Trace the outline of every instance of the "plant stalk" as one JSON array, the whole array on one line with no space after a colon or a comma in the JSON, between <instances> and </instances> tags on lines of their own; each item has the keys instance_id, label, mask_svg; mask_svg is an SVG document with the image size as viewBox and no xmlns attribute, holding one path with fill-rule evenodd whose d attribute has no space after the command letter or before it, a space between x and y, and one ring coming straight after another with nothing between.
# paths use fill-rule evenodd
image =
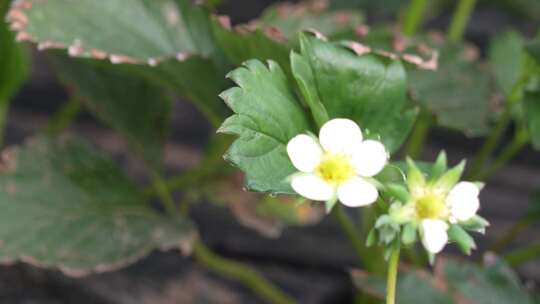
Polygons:
<instances>
[{"instance_id":1,"label":"plant stalk","mask_svg":"<svg viewBox=\"0 0 540 304\"><path fill-rule=\"evenodd\" d=\"M407 9L405 19L404 18L403 30L404 34L409 37L413 36L417 33L418 29L422 22L422 18L427 4L427 0L411 0Z\"/></svg>"},{"instance_id":2,"label":"plant stalk","mask_svg":"<svg viewBox=\"0 0 540 304\"><path fill-rule=\"evenodd\" d=\"M77 116L82 110L81 104L77 98L78 97L72 96L53 116L48 123L47 128L47 134L50 136L55 136L59 134L70 126L72 122L76 119Z\"/></svg>"},{"instance_id":3,"label":"plant stalk","mask_svg":"<svg viewBox=\"0 0 540 304\"><path fill-rule=\"evenodd\" d=\"M495 159L490 167L478 175L477 179L481 180L485 180L492 176L494 173L500 169L518 154L522 149L529 141L529 136L526 130L519 130L510 144L506 146L503 150Z\"/></svg>"},{"instance_id":4,"label":"plant stalk","mask_svg":"<svg viewBox=\"0 0 540 304\"><path fill-rule=\"evenodd\" d=\"M3 147L4 143L5 135L5 130L7 123L7 115L9 110L10 102L6 100L0 100L0 147Z\"/></svg>"},{"instance_id":5,"label":"plant stalk","mask_svg":"<svg viewBox=\"0 0 540 304\"><path fill-rule=\"evenodd\" d=\"M458 42L462 40L465 29L470 19L472 13L476 4L476 0L459 0L459 1L453 15L451 22L449 26L448 35L448 40L451 42Z\"/></svg>"},{"instance_id":6,"label":"plant stalk","mask_svg":"<svg viewBox=\"0 0 540 304\"><path fill-rule=\"evenodd\" d=\"M506 262L512 267L516 267L521 265L532 260L534 260L540 256L540 243L535 243L519 249L514 250L507 254L503 257Z\"/></svg>"},{"instance_id":7,"label":"plant stalk","mask_svg":"<svg viewBox=\"0 0 540 304\"><path fill-rule=\"evenodd\" d=\"M292 304L296 303L295 301L268 281L258 273L244 264L222 257L211 251L205 244L200 241L195 241L193 249L193 254L195 258L200 264L205 266L209 269L225 277L236 280L248 287L270 303L277 304Z\"/></svg>"},{"instance_id":8,"label":"plant stalk","mask_svg":"<svg viewBox=\"0 0 540 304\"><path fill-rule=\"evenodd\" d=\"M258 273L246 265L220 256L214 252L199 240L195 240L193 246L193 254L198 262L214 272L225 277L236 280L248 287L256 294L267 301L272 304L295 304L296 302L291 298ZM149 170L151 176L153 187L163 203L169 216L183 216L179 208L174 202L173 198L166 184L163 180L159 173L154 170Z\"/></svg>"},{"instance_id":9,"label":"plant stalk","mask_svg":"<svg viewBox=\"0 0 540 304\"><path fill-rule=\"evenodd\" d=\"M399 262L400 249L398 246L392 253L390 257L387 278L387 287L386 304L395 304L396 292L397 279Z\"/></svg>"},{"instance_id":10,"label":"plant stalk","mask_svg":"<svg viewBox=\"0 0 540 304\"><path fill-rule=\"evenodd\" d=\"M357 228L345 212L345 210L339 202L334 206L334 209L332 213L339 224L341 228L351 243L359 260L360 264L369 267L365 260L366 254L365 255L366 248L363 241L358 237L357 232Z\"/></svg>"},{"instance_id":11,"label":"plant stalk","mask_svg":"<svg viewBox=\"0 0 540 304\"><path fill-rule=\"evenodd\" d=\"M505 247L513 240L522 232L527 229L530 225L534 223L534 219L529 217L525 217L514 223L512 227L498 239L490 246L489 250L497 253L501 251Z\"/></svg>"},{"instance_id":12,"label":"plant stalk","mask_svg":"<svg viewBox=\"0 0 540 304\"><path fill-rule=\"evenodd\" d=\"M405 152L406 155L414 159L418 158L422 152L424 146L430 130L432 124L432 120L431 114L425 108L420 111L419 117L415 124L412 134L408 142Z\"/></svg>"},{"instance_id":13,"label":"plant stalk","mask_svg":"<svg viewBox=\"0 0 540 304\"><path fill-rule=\"evenodd\" d=\"M467 176L468 179L474 180L478 180L486 162L489 157L493 152L497 146L504 132L508 127L510 123L511 119L510 107L507 105L498 120L495 127L491 131L488 137L475 157L469 173Z\"/></svg>"}]
</instances>

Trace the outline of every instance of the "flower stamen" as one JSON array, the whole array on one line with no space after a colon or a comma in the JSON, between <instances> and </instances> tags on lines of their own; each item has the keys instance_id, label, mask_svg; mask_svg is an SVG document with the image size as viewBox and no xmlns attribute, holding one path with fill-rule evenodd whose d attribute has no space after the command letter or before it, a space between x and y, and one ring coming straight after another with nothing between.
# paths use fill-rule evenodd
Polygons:
<instances>
[{"instance_id":1,"label":"flower stamen","mask_svg":"<svg viewBox=\"0 0 540 304\"><path fill-rule=\"evenodd\" d=\"M322 158L321 163L316 167L315 173L328 183L335 185L342 183L346 181L355 175L355 171L353 166L352 166L350 157L346 155L340 154L329 153L325 153Z\"/></svg>"}]
</instances>

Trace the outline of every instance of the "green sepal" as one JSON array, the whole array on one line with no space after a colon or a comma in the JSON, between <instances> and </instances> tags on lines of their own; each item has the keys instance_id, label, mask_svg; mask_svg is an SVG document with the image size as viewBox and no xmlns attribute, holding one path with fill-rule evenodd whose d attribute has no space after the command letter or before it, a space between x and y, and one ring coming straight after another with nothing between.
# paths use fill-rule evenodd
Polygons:
<instances>
[{"instance_id":1,"label":"green sepal","mask_svg":"<svg viewBox=\"0 0 540 304\"><path fill-rule=\"evenodd\" d=\"M407 182L409 190L412 190L416 188L420 188L425 186L426 184L426 180L424 175L421 170L417 167L414 161L409 157L407 157L408 170L407 173Z\"/></svg>"},{"instance_id":2,"label":"green sepal","mask_svg":"<svg viewBox=\"0 0 540 304\"><path fill-rule=\"evenodd\" d=\"M430 180L433 181L437 180L440 177L447 171L447 156L445 151L444 150L439 153L439 154L431 170L431 173Z\"/></svg>"},{"instance_id":3,"label":"green sepal","mask_svg":"<svg viewBox=\"0 0 540 304\"><path fill-rule=\"evenodd\" d=\"M369 232L366 239L366 245L367 247L371 247L376 244L377 239L376 232L375 228L372 228Z\"/></svg>"},{"instance_id":4,"label":"green sepal","mask_svg":"<svg viewBox=\"0 0 540 304\"><path fill-rule=\"evenodd\" d=\"M485 219L478 215L476 215L467 221L461 222L459 224L463 229L483 234L485 233L485 228L489 226L489 222Z\"/></svg>"},{"instance_id":5,"label":"green sepal","mask_svg":"<svg viewBox=\"0 0 540 304\"><path fill-rule=\"evenodd\" d=\"M456 184L457 184L461 177L465 167L466 161L464 160L457 165L442 175L439 179L434 182L434 187L444 191L448 191Z\"/></svg>"},{"instance_id":6,"label":"green sepal","mask_svg":"<svg viewBox=\"0 0 540 304\"><path fill-rule=\"evenodd\" d=\"M476 249L476 245L473 238L461 227L458 225L451 225L448 231L449 240L455 242L462 252L468 255L472 254L471 253L472 249Z\"/></svg>"},{"instance_id":7,"label":"green sepal","mask_svg":"<svg viewBox=\"0 0 540 304\"><path fill-rule=\"evenodd\" d=\"M388 184L385 189L389 194L398 200L403 203L407 203L410 199L410 195L408 190L407 189L407 188L402 185L398 184Z\"/></svg>"},{"instance_id":8,"label":"green sepal","mask_svg":"<svg viewBox=\"0 0 540 304\"><path fill-rule=\"evenodd\" d=\"M415 243L417 239L417 231L416 227L417 226L412 223L407 223L409 224L404 225L401 233L401 240L404 245L410 245Z\"/></svg>"}]
</instances>

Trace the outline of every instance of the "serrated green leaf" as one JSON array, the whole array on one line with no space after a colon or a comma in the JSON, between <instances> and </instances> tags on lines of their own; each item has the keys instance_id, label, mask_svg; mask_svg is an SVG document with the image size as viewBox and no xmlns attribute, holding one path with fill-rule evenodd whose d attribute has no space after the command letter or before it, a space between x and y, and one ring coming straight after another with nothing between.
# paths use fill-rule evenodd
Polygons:
<instances>
[{"instance_id":1,"label":"serrated green leaf","mask_svg":"<svg viewBox=\"0 0 540 304\"><path fill-rule=\"evenodd\" d=\"M19 13L12 14L11 22L16 23L22 14L27 21L19 31L28 35L32 41L40 43L45 48L49 46L69 48L72 55L96 58L109 57L112 61L126 62L137 61L146 63L164 58L181 56L185 57L191 54L209 56L216 51L211 34L207 13L198 8L188 5L187 0L115 0L101 1L87 0L73 1L65 0L55 1L21 0L12 8Z\"/></svg>"},{"instance_id":2,"label":"serrated green leaf","mask_svg":"<svg viewBox=\"0 0 540 304\"><path fill-rule=\"evenodd\" d=\"M329 10L324 7L321 7L320 3L313 1L304 1L299 3L284 2L271 6L264 10L260 19L256 20L255 24L261 28L276 28L285 38L295 41L298 33L303 30L316 30L324 35L333 39L342 39L355 37L355 29L364 22L364 16L359 10L345 10L339 11Z\"/></svg>"},{"instance_id":3,"label":"serrated green leaf","mask_svg":"<svg viewBox=\"0 0 540 304\"><path fill-rule=\"evenodd\" d=\"M508 31L496 35L490 43L489 52L489 61L493 70L497 84L507 98L511 96L514 87L521 78L524 61L523 51L524 41L522 37L518 32L512 31Z\"/></svg>"},{"instance_id":4,"label":"serrated green leaf","mask_svg":"<svg viewBox=\"0 0 540 304\"><path fill-rule=\"evenodd\" d=\"M324 41L305 32L300 38L301 46L301 54L309 63L313 72L320 100L325 107L330 118L348 118L356 121L368 137L373 137L382 141L390 152L396 151L402 138L407 135L409 131L400 116L404 109L406 102L406 74L401 62L370 54L358 56L347 48ZM389 124L398 126L402 129L388 127Z\"/></svg>"},{"instance_id":5,"label":"serrated green leaf","mask_svg":"<svg viewBox=\"0 0 540 304\"><path fill-rule=\"evenodd\" d=\"M84 59L70 59L63 56L56 56L54 62L62 81L75 90L76 94L83 98L84 104L94 115L125 137L131 145L147 162L155 167L160 167L165 142L168 134L172 101L163 89L142 78L128 74L117 67Z\"/></svg>"},{"instance_id":6,"label":"serrated green leaf","mask_svg":"<svg viewBox=\"0 0 540 304\"><path fill-rule=\"evenodd\" d=\"M257 60L250 60L241 67L230 73L230 77L238 86L221 93L222 97L235 114L227 119L218 131L239 136L226 154L226 158L246 173L246 185L248 189L255 191L281 193L294 193L286 178L296 171L289 159L286 150L286 145L291 138L309 130L309 124L305 114L293 94L283 71L276 62L270 61L268 67Z\"/></svg>"},{"instance_id":7,"label":"serrated green leaf","mask_svg":"<svg viewBox=\"0 0 540 304\"><path fill-rule=\"evenodd\" d=\"M291 52L291 66L293 75L303 96L303 99L311 111L314 120L319 128L326 122L329 120L328 114L320 99L314 75L308 61L303 57L295 52Z\"/></svg>"},{"instance_id":8,"label":"serrated green leaf","mask_svg":"<svg viewBox=\"0 0 540 304\"><path fill-rule=\"evenodd\" d=\"M3 169L0 175L0 206L1 210L0 229L0 261L7 262L22 260L42 267L57 268L71 275L76 275L113 270L135 261L156 249L170 249L182 246L189 248L191 242L196 235L190 222L182 217L170 218L162 216L149 208L137 188L121 171L113 161L95 152L87 144L71 141L51 142L43 138L32 139L21 149L4 151Z\"/></svg>"},{"instance_id":9,"label":"serrated green leaf","mask_svg":"<svg viewBox=\"0 0 540 304\"><path fill-rule=\"evenodd\" d=\"M455 242L463 253L470 255L472 250L476 248L476 245L473 238L462 228L458 225L451 225L448 231L449 240Z\"/></svg>"}]
</instances>

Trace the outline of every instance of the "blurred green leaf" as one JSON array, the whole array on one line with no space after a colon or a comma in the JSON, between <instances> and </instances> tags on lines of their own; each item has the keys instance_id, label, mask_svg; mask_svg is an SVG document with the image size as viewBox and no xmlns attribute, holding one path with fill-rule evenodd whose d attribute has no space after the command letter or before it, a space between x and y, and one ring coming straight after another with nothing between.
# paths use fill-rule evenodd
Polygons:
<instances>
[{"instance_id":1,"label":"blurred green leaf","mask_svg":"<svg viewBox=\"0 0 540 304\"><path fill-rule=\"evenodd\" d=\"M54 62L62 81L75 90L75 94L83 98L83 104L97 117L125 137L131 145L147 162L155 167L160 167L163 155L163 151L170 125L170 116L172 101L165 90L140 77L134 76L122 71L118 67L82 59L73 59L62 56L56 56Z\"/></svg>"},{"instance_id":2,"label":"blurred green leaf","mask_svg":"<svg viewBox=\"0 0 540 304\"><path fill-rule=\"evenodd\" d=\"M0 4L0 131L0 147L3 140L3 131L10 100L20 87L27 77L28 71L28 63L29 59L22 46L16 43L14 39L14 35L8 28L8 24L3 21L11 1L2 1Z\"/></svg>"},{"instance_id":3,"label":"blurred green leaf","mask_svg":"<svg viewBox=\"0 0 540 304\"><path fill-rule=\"evenodd\" d=\"M21 0L14 5L10 17L12 24L20 23L19 32L27 35L29 39L40 44L42 48L52 47L69 49L71 55L103 59L107 57L116 62L134 62L151 63L169 57L186 57L193 54L208 56L216 51L211 34L208 15L203 8L191 6L186 0L111 0L105 1L83 0L75 1L63 0L55 1Z\"/></svg>"},{"instance_id":4,"label":"blurred green leaf","mask_svg":"<svg viewBox=\"0 0 540 304\"><path fill-rule=\"evenodd\" d=\"M520 79L523 72L522 70L524 66L524 52L523 54L524 41L522 37L518 32L512 31L508 31L499 34L490 42L489 53L489 61L493 70L497 84L507 98L511 96L514 87Z\"/></svg>"},{"instance_id":5,"label":"blurred green leaf","mask_svg":"<svg viewBox=\"0 0 540 304\"><path fill-rule=\"evenodd\" d=\"M346 48L322 40L306 33L301 35L301 54L310 64L321 103L326 107L329 118L345 117L356 121L368 137L380 139L390 152L395 152L401 145L410 131L416 117L415 113L409 112L403 113L406 103L406 73L401 62L372 54L358 55Z\"/></svg>"},{"instance_id":6,"label":"blurred green leaf","mask_svg":"<svg viewBox=\"0 0 540 304\"><path fill-rule=\"evenodd\" d=\"M444 291L436 287L435 282L428 273L417 271L400 271L397 283L396 292L396 302L400 304L453 304L454 302L451 296ZM357 289L383 300L385 296L385 282L384 278L358 271L353 271L352 275L353 282Z\"/></svg>"},{"instance_id":7,"label":"blurred green leaf","mask_svg":"<svg viewBox=\"0 0 540 304\"><path fill-rule=\"evenodd\" d=\"M461 303L488 304L500 304L515 303L532 304L532 298L522 286L516 274L508 266L493 256L494 261L489 261L489 265L482 267L470 262L445 258L438 258L434 275L421 270L412 269L400 271L397 288L397 303L404 304ZM383 299L385 295L385 279L359 271L352 271L352 276L354 284L357 288L374 296Z\"/></svg>"},{"instance_id":8,"label":"blurred green leaf","mask_svg":"<svg viewBox=\"0 0 540 304\"><path fill-rule=\"evenodd\" d=\"M459 130L470 136L477 136L485 134L489 129L489 120L490 114L489 103L491 91L490 84L490 73L474 59L475 49L461 45L437 45L440 52L440 57L438 70L434 72L418 70L412 70L409 74L409 85L413 99L419 102L436 115L438 124L443 127Z\"/></svg>"},{"instance_id":9,"label":"blurred green leaf","mask_svg":"<svg viewBox=\"0 0 540 304\"><path fill-rule=\"evenodd\" d=\"M490 261L488 266L482 267L463 261L445 259L440 267L442 273L450 289L459 294L473 303L482 304L494 304L521 303L525 304L532 303L531 298L522 286L519 279L513 270L500 260Z\"/></svg>"},{"instance_id":10,"label":"blurred green leaf","mask_svg":"<svg viewBox=\"0 0 540 304\"><path fill-rule=\"evenodd\" d=\"M84 143L73 141L52 142L42 138L34 138L21 148L5 150L0 177L0 207L2 211L0 217L0 260L5 263L19 260L43 267L57 268L70 275L79 275L116 269L135 261L156 249L188 248L196 234L191 224L182 217L169 218L162 216L149 208L137 188L121 171L115 162L97 153Z\"/></svg>"},{"instance_id":11,"label":"blurred green leaf","mask_svg":"<svg viewBox=\"0 0 540 304\"><path fill-rule=\"evenodd\" d=\"M540 64L540 33L538 33L535 38L530 41L526 44L526 49L531 56Z\"/></svg>"},{"instance_id":12,"label":"blurred green leaf","mask_svg":"<svg viewBox=\"0 0 540 304\"><path fill-rule=\"evenodd\" d=\"M294 193L286 178L296 171L289 159L286 150L286 145L291 138L310 129L305 113L295 98L284 72L277 63L269 60L268 67L258 60L251 60L246 62L244 66L231 72L228 76L239 86L228 89L220 95L235 114L227 119L220 128L219 132L234 134L240 136L232 145L225 157L246 173L246 185L249 190L262 192L285 193Z\"/></svg>"},{"instance_id":13,"label":"blurred green leaf","mask_svg":"<svg viewBox=\"0 0 540 304\"><path fill-rule=\"evenodd\" d=\"M267 29L257 29L247 28L241 25L236 27L231 27L227 18L224 17L220 19L215 18L212 24L216 39L219 45L229 60L235 65L240 65L244 62L251 59L257 59L262 61L271 60L276 61L285 71L290 76L289 57L289 52L290 48L286 45L284 41L279 41L277 37L273 36L275 33Z\"/></svg>"},{"instance_id":14,"label":"blurred green leaf","mask_svg":"<svg viewBox=\"0 0 540 304\"><path fill-rule=\"evenodd\" d=\"M303 1L298 3L284 2L273 5L264 10L260 18L254 21L254 25L260 28L267 28L272 27L277 29L287 39L297 43L297 35L304 30L315 30L332 39L354 39L356 35L356 28L364 23L364 15L358 10L328 10L328 4L323 1Z\"/></svg>"}]
</instances>

